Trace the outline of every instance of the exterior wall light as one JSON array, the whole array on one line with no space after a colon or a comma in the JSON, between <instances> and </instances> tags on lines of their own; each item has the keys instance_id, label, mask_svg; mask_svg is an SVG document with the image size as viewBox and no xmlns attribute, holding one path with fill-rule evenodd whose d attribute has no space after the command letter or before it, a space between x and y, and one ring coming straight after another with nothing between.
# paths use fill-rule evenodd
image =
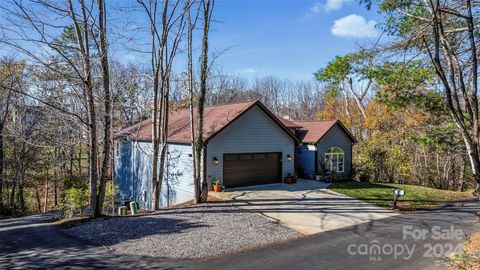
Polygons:
<instances>
[{"instance_id":1,"label":"exterior wall light","mask_svg":"<svg viewBox=\"0 0 480 270\"><path fill-rule=\"evenodd\" d=\"M213 163L214 165L218 165L219 163L219 161L217 157L214 157L213 159Z\"/></svg>"},{"instance_id":2,"label":"exterior wall light","mask_svg":"<svg viewBox=\"0 0 480 270\"><path fill-rule=\"evenodd\" d=\"M287 154L287 159L288 161L292 161L292 156L289 154Z\"/></svg>"}]
</instances>

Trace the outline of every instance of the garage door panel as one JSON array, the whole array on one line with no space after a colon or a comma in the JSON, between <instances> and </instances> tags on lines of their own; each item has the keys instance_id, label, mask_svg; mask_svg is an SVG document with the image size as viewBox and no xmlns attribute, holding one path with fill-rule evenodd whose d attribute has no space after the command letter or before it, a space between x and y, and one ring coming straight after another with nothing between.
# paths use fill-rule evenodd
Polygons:
<instances>
[{"instance_id":1,"label":"garage door panel","mask_svg":"<svg viewBox=\"0 0 480 270\"><path fill-rule=\"evenodd\" d=\"M223 167L224 173L224 185L227 187L234 187L281 182L281 153L250 153L246 154L225 154L224 157Z\"/></svg>"}]
</instances>

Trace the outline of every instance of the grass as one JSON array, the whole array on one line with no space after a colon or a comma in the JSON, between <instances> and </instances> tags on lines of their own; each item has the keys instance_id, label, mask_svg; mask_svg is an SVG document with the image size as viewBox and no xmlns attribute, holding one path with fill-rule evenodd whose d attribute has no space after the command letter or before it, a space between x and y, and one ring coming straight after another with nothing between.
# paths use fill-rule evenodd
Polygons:
<instances>
[{"instance_id":1,"label":"grass","mask_svg":"<svg viewBox=\"0 0 480 270\"><path fill-rule=\"evenodd\" d=\"M328 187L333 191L371 203L386 208L393 208L393 193L395 189L400 189L405 190L405 196L400 197L398 204L399 209L403 211L413 211L417 209L426 208L445 203L465 200L466 199L472 198L472 191L460 192L441 190L418 186L398 184L372 183L357 182L353 181L351 182L344 182L334 183Z\"/></svg>"}]
</instances>

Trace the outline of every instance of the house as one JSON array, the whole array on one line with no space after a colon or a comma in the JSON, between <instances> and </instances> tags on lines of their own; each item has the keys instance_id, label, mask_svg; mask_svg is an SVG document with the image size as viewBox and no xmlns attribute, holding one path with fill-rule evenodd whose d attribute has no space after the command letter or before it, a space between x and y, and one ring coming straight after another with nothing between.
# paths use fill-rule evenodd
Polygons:
<instances>
[{"instance_id":1,"label":"house","mask_svg":"<svg viewBox=\"0 0 480 270\"><path fill-rule=\"evenodd\" d=\"M339 120L325 121L297 121L292 123L301 127L295 128L296 136L301 142L297 147L295 158L295 165L297 173L304 178L308 178L313 177L316 172L321 171L322 166L328 170L336 173L341 177L349 177L352 169L352 151L353 145L356 141L352 134L348 130Z\"/></svg>"},{"instance_id":2,"label":"house","mask_svg":"<svg viewBox=\"0 0 480 270\"><path fill-rule=\"evenodd\" d=\"M303 122L293 122L274 115L259 101L246 102L206 107L204 114L204 134L205 146L203 152L203 168L202 176L211 186L213 179L218 178L226 189L242 186L282 182L287 175L295 173L296 166L301 166L302 170L309 166L308 171L315 171L315 158L312 164L296 163L295 155L307 155L307 151L302 150L310 144L319 146L322 142L335 143L334 136L345 136L350 139L350 134L338 121L316 141L312 138L322 132L315 131L316 125L308 126ZM151 119L147 119L118 133L116 137L115 166L116 175L115 179L120 188L120 197L132 199L138 202L140 208L151 208L151 184L152 134ZM160 207L163 207L193 199L193 176L190 122L189 110L184 109L169 112L169 129L165 172L166 174L161 190ZM339 140L337 146L344 151L344 161L351 160L351 147L354 140L352 136L350 141ZM343 169L347 173L350 169L350 164ZM317 147L317 157L323 148Z\"/></svg>"}]
</instances>

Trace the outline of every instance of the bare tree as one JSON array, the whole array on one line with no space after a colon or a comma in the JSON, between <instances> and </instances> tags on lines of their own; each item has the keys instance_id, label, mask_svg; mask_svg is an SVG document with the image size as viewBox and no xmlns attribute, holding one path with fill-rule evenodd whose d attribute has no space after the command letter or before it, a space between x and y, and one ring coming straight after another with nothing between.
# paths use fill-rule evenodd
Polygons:
<instances>
[{"instance_id":1,"label":"bare tree","mask_svg":"<svg viewBox=\"0 0 480 270\"><path fill-rule=\"evenodd\" d=\"M191 17L193 4L191 4L189 0L186 0L186 5L188 6L187 17L187 80L186 87L188 91L189 108L190 124L190 129L191 145L192 153L195 153L195 118L194 114L195 98L195 85L193 63L193 33L195 28L199 13L200 9L198 8L196 9L194 18ZM194 204L198 204L200 200L201 185L200 174L196 165L201 161L197 160L197 155L192 155L193 174L194 188Z\"/></svg>"},{"instance_id":2,"label":"bare tree","mask_svg":"<svg viewBox=\"0 0 480 270\"><path fill-rule=\"evenodd\" d=\"M84 0L80 0L80 6L82 17L82 22L78 19L71 0L68 0L68 8L70 13L70 17L74 26L78 50L81 56L82 63L81 78L87 102L88 121L89 141L89 168L90 206L94 216L97 214L95 210L97 206L97 202L98 162L98 150L97 127L96 116L97 118L92 79L92 69L90 47L90 27L92 23L88 21L90 17L88 14L87 7Z\"/></svg>"},{"instance_id":3,"label":"bare tree","mask_svg":"<svg viewBox=\"0 0 480 270\"><path fill-rule=\"evenodd\" d=\"M202 172L202 182L201 195L196 194L195 196L200 198L200 202L206 202L208 195L208 185L205 173L205 170L202 170L202 166L204 162L200 162L205 154L204 152L203 127L205 100L207 89L207 82L209 70L208 65L208 44L209 46L208 38L211 20L213 12L214 0L203 0L202 3L203 20L202 35L202 45L200 63L200 86L198 99L197 118L197 133L195 154L196 160L197 172Z\"/></svg>"},{"instance_id":4,"label":"bare tree","mask_svg":"<svg viewBox=\"0 0 480 270\"><path fill-rule=\"evenodd\" d=\"M6 122L8 117L10 113L12 100L14 96L13 88L18 87L19 79L23 71L24 67L24 63L18 63L14 60L9 58L5 58L0 61L0 90L1 88L0 97L0 215L3 211L3 192L4 174L5 160L4 143Z\"/></svg>"},{"instance_id":5,"label":"bare tree","mask_svg":"<svg viewBox=\"0 0 480 270\"><path fill-rule=\"evenodd\" d=\"M101 216L104 201L107 177L109 173L109 168L112 149L112 123L111 119L112 113L111 103L109 66L108 55L108 47L106 31L106 22L105 5L104 0L98 0L98 26L100 42L99 53L101 62L104 94L104 134L103 153L103 157L97 201L95 212L95 216Z\"/></svg>"},{"instance_id":6,"label":"bare tree","mask_svg":"<svg viewBox=\"0 0 480 270\"><path fill-rule=\"evenodd\" d=\"M168 137L169 94L172 66L180 44L185 25L184 15L188 7L180 8L180 0L173 1L172 3L168 0L164 2L162 10L159 10L158 3L156 0L147 1L137 0L143 8L149 19L151 40L151 62L153 87L152 136L153 153L152 160L152 209L155 210L159 209L160 203L160 193L163 180Z\"/></svg>"},{"instance_id":7,"label":"bare tree","mask_svg":"<svg viewBox=\"0 0 480 270\"><path fill-rule=\"evenodd\" d=\"M15 0L11 0L12 8L2 9L3 15L11 20L11 24L2 26L2 30L7 34L2 43L22 53L30 62L33 70L41 70L40 74L47 74L49 81L43 82L31 93L24 92L17 92L46 106L54 109L69 118L73 117L88 133L88 142L85 142L88 147L89 172L90 208L94 217L99 216L102 208L105 184L109 173L111 149L111 114L112 116L108 55L108 46L106 30L106 19L105 4L103 0L99 0L96 10L93 0L80 0L74 3L68 0L63 4L45 0L24 2ZM41 13L49 15L57 15L67 19L56 22L51 22L48 17L37 16ZM97 84L93 77L101 69L102 84ZM43 95L41 85L46 86L51 95ZM99 148L103 142L103 159L99 160ZM43 53L31 53L31 45L39 49ZM103 127L104 134L102 142L97 133ZM73 155L75 151L71 151L70 166L73 169ZM95 46L98 50L98 55L91 51ZM53 95L60 99L63 95L64 100L52 99ZM99 91L97 85L101 85L104 91ZM83 140L81 131L77 138ZM103 103L99 105L99 95ZM58 29L63 29L59 36ZM52 87L57 82L59 87ZM81 171L81 163L77 170ZM80 153L82 145L78 146ZM102 115L104 123L100 120ZM98 173L100 167L100 180ZM103 105L104 110L100 109ZM85 111L87 116L85 120Z\"/></svg>"}]
</instances>

